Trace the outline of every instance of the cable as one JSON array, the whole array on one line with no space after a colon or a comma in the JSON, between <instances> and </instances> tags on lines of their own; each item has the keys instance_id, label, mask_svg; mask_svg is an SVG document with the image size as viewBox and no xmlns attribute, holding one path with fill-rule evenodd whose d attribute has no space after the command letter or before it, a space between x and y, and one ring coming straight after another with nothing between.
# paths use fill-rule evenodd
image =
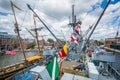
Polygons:
<instances>
[{"instance_id":1,"label":"cable","mask_svg":"<svg viewBox=\"0 0 120 80\"><path fill-rule=\"evenodd\" d=\"M28 9L27 9L24 16L22 21L21 26L23 26L24 21L28 12ZM35 6L32 8L35 8L37 3L33 5ZM39 0L39 1L40 1L41 0Z\"/></svg>"},{"instance_id":2,"label":"cable","mask_svg":"<svg viewBox=\"0 0 120 80\"><path fill-rule=\"evenodd\" d=\"M57 30L52 27L54 26L52 26L42 18L41 18L45 23L49 25L48 27L49 27L51 31L56 33L60 34L62 33ZM47 18L47 17L46 16L46 18ZM61 34L61 36L62 36L62 35Z\"/></svg>"}]
</instances>

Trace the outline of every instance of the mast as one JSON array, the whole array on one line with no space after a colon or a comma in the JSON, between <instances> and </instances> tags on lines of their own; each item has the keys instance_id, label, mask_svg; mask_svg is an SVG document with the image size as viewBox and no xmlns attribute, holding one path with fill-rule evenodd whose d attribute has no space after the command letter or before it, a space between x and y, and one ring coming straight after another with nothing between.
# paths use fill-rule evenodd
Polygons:
<instances>
[{"instance_id":1,"label":"mast","mask_svg":"<svg viewBox=\"0 0 120 80\"><path fill-rule=\"evenodd\" d=\"M22 40L21 41L19 30L20 32L18 25L17 20L14 9L12 5L13 4L11 0L10 3L11 1L11 5L14 17L15 21L15 25L14 23L15 27L15 31L17 32L19 41L20 42L20 46L22 50L24 57L26 63L26 57L25 52L23 47Z\"/></svg>"},{"instance_id":2,"label":"mast","mask_svg":"<svg viewBox=\"0 0 120 80\"><path fill-rule=\"evenodd\" d=\"M44 37L48 35L40 35L40 36L42 39L42 44L43 42L42 48L44 48L45 43L44 40L45 42Z\"/></svg>"},{"instance_id":3,"label":"mast","mask_svg":"<svg viewBox=\"0 0 120 80\"><path fill-rule=\"evenodd\" d=\"M40 52L40 47L38 38L38 34L37 31L42 29L42 27L38 28L36 28L36 22L34 16L33 16L35 28L30 30L35 31L35 35L37 36L35 36L37 41L38 49L39 54L41 55Z\"/></svg>"},{"instance_id":4,"label":"mast","mask_svg":"<svg viewBox=\"0 0 120 80\"><path fill-rule=\"evenodd\" d=\"M74 22L74 3L72 6L72 22Z\"/></svg>"},{"instance_id":5,"label":"mast","mask_svg":"<svg viewBox=\"0 0 120 80\"><path fill-rule=\"evenodd\" d=\"M76 22L76 15L74 13L74 3L72 6L72 20L71 24L69 19L69 26L70 24L73 28L73 32L75 30ZM69 18L70 20L70 17Z\"/></svg>"}]
</instances>

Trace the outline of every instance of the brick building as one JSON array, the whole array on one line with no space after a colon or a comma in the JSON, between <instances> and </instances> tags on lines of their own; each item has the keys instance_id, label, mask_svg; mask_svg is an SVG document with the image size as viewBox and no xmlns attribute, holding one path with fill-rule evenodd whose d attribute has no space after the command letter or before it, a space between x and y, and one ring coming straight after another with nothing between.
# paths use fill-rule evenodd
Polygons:
<instances>
[{"instance_id":1,"label":"brick building","mask_svg":"<svg viewBox=\"0 0 120 80\"><path fill-rule=\"evenodd\" d=\"M22 42L24 50L25 49L27 49L32 48L30 47L34 44L36 44L34 39L23 39Z\"/></svg>"},{"instance_id":2,"label":"brick building","mask_svg":"<svg viewBox=\"0 0 120 80\"><path fill-rule=\"evenodd\" d=\"M13 35L9 34L6 32L0 32L0 49L4 49L6 45L11 45L9 46L15 47L19 46L19 42L17 36L18 35Z\"/></svg>"},{"instance_id":3,"label":"brick building","mask_svg":"<svg viewBox=\"0 0 120 80\"><path fill-rule=\"evenodd\" d=\"M39 45L42 47L46 45L45 40L39 40Z\"/></svg>"},{"instance_id":4,"label":"brick building","mask_svg":"<svg viewBox=\"0 0 120 80\"><path fill-rule=\"evenodd\" d=\"M105 39L104 46L110 48L116 48L116 49L120 48L120 37L116 37L118 38L109 38Z\"/></svg>"}]
</instances>

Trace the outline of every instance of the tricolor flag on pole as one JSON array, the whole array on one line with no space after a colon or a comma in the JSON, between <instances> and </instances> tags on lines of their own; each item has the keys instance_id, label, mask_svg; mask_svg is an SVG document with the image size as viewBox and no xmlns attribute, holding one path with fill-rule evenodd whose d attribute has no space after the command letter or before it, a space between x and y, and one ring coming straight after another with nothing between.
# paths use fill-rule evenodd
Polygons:
<instances>
[{"instance_id":1,"label":"tricolor flag on pole","mask_svg":"<svg viewBox=\"0 0 120 80\"><path fill-rule=\"evenodd\" d=\"M57 60L55 56L54 59L47 65L46 69L49 74L49 75L51 78L51 80L54 80L58 78L60 71L59 65Z\"/></svg>"},{"instance_id":2,"label":"tricolor flag on pole","mask_svg":"<svg viewBox=\"0 0 120 80\"><path fill-rule=\"evenodd\" d=\"M60 50L58 54L60 58L66 57L67 55L67 44L65 44L63 48Z\"/></svg>"},{"instance_id":3,"label":"tricolor flag on pole","mask_svg":"<svg viewBox=\"0 0 120 80\"><path fill-rule=\"evenodd\" d=\"M60 76L62 76L62 64L63 60L62 58L59 62L60 68Z\"/></svg>"},{"instance_id":4,"label":"tricolor flag on pole","mask_svg":"<svg viewBox=\"0 0 120 80\"><path fill-rule=\"evenodd\" d=\"M34 72L39 74L40 75L42 79L39 80L54 80L58 79L60 71L59 65L57 60L55 56L54 59L46 66L44 66L40 65L42 66L37 66L31 69L30 72ZM39 77L35 78L38 79L38 78Z\"/></svg>"}]
</instances>

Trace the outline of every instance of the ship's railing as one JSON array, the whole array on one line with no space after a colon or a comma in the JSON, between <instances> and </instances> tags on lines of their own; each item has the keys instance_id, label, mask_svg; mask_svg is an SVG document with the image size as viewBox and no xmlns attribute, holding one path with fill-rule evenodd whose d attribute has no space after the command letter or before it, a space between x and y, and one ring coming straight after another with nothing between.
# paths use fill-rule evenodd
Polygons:
<instances>
[{"instance_id":1,"label":"ship's railing","mask_svg":"<svg viewBox=\"0 0 120 80\"><path fill-rule=\"evenodd\" d=\"M10 77L4 80L19 80L20 79L27 74L28 74L30 69L38 65L42 65L42 62L41 62L37 64L29 67L24 70L21 71Z\"/></svg>"},{"instance_id":2,"label":"ship's railing","mask_svg":"<svg viewBox=\"0 0 120 80\"><path fill-rule=\"evenodd\" d=\"M95 60L103 61L108 62L115 62L115 55L110 53L108 55L108 52L97 52L99 53L92 54L92 59Z\"/></svg>"},{"instance_id":3,"label":"ship's railing","mask_svg":"<svg viewBox=\"0 0 120 80\"><path fill-rule=\"evenodd\" d=\"M120 53L120 50L112 49L113 48L104 47L104 49L108 50L113 52Z\"/></svg>"},{"instance_id":4,"label":"ship's railing","mask_svg":"<svg viewBox=\"0 0 120 80\"><path fill-rule=\"evenodd\" d=\"M120 80L120 73L113 67L109 64L108 65L108 71L117 79L115 80Z\"/></svg>"}]
</instances>

